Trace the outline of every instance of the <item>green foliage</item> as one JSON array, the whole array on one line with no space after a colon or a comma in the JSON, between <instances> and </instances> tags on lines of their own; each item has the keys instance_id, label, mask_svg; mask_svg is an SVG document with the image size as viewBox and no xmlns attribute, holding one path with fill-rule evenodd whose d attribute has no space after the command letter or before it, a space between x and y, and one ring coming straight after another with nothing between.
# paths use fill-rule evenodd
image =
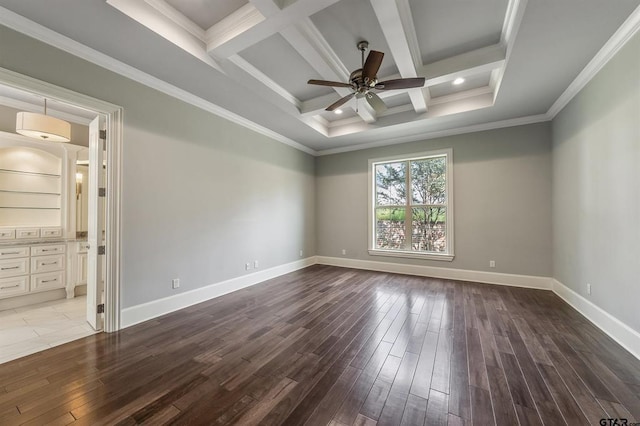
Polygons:
<instances>
[{"instance_id":1,"label":"green foliage","mask_svg":"<svg viewBox=\"0 0 640 426\"><path fill-rule=\"evenodd\" d=\"M379 164L375 166L376 189L376 205L381 207L376 208L376 245L381 248L408 249L418 251L441 252L446 250L446 207L437 205L446 204L446 156L407 161ZM406 217L406 207L383 207L387 206L407 206L407 196L411 196L410 205L429 205L433 207L410 207L411 217ZM409 240L405 239L405 220L411 220L411 234ZM409 180L410 188L406 188L406 172L410 173Z\"/></svg>"},{"instance_id":2,"label":"green foliage","mask_svg":"<svg viewBox=\"0 0 640 426\"><path fill-rule=\"evenodd\" d=\"M406 162L390 163L377 165L375 169L376 175L376 183L377 205L402 205L406 203Z\"/></svg>"},{"instance_id":3,"label":"green foliage","mask_svg":"<svg viewBox=\"0 0 640 426\"><path fill-rule=\"evenodd\" d=\"M400 209L396 208L377 208L376 211L376 219L378 220L405 221L405 208Z\"/></svg>"},{"instance_id":4,"label":"green foliage","mask_svg":"<svg viewBox=\"0 0 640 426\"><path fill-rule=\"evenodd\" d=\"M445 157L436 157L423 160L411 161L412 204L444 204L446 200L446 181L445 179L446 165Z\"/></svg>"}]
</instances>

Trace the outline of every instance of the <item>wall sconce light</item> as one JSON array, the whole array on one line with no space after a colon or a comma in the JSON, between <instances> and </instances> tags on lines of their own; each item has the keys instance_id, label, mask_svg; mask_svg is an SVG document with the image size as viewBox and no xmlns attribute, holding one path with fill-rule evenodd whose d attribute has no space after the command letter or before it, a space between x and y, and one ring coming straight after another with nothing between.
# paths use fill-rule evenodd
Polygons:
<instances>
[{"instance_id":1,"label":"wall sconce light","mask_svg":"<svg viewBox=\"0 0 640 426\"><path fill-rule=\"evenodd\" d=\"M76 199L79 200L82 193L82 185L83 177L82 173L76 173Z\"/></svg>"}]
</instances>

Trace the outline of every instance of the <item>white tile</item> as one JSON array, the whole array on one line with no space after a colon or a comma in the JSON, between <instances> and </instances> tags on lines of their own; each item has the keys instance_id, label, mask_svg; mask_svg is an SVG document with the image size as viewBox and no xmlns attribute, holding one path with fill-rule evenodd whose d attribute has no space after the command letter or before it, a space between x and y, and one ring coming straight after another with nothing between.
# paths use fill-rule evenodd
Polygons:
<instances>
[{"instance_id":1,"label":"white tile","mask_svg":"<svg viewBox=\"0 0 640 426\"><path fill-rule=\"evenodd\" d=\"M46 348L49 345L38 337L17 342L13 343L14 344L0 346L0 356L6 357L5 356L17 354L31 351L35 352Z\"/></svg>"},{"instance_id":2,"label":"white tile","mask_svg":"<svg viewBox=\"0 0 640 426\"><path fill-rule=\"evenodd\" d=\"M64 299L0 312L0 363L5 362L81 338L88 336L95 333L86 321L85 317L86 301L86 295L72 299Z\"/></svg>"},{"instance_id":3,"label":"white tile","mask_svg":"<svg viewBox=\"0 0 640 426\"><path fill-rule=\"evenodd\" d=\"M31 327L23 326L21 327L15 327L7 329L0 330L0 342L6 343L8 345L13 343L25 341L38 336Z\"/></svg>"},{"instance_id":4,"label":"white tile","mask_svg":"<svg viewBox=\"0 0 640 426\"><path fill-rule=\"evenodd\" d=\"M27 326L27 324L24 320L23 318L19 317L12 316L8 316L6 317L0 318L0 330L10 329L11 328L22 327Z\"/></svg>"},{"instance_id":5,"label":"white tile","mask_svg":"<svg viewBox=\"0 0 640 426\"><path fill-rule=\"evenodd\" d=\"M10 309L6 310L0 311L0 318L4 318L3 317L12 315L16 313L15 309Z\"/></svg>"}]
</instances>

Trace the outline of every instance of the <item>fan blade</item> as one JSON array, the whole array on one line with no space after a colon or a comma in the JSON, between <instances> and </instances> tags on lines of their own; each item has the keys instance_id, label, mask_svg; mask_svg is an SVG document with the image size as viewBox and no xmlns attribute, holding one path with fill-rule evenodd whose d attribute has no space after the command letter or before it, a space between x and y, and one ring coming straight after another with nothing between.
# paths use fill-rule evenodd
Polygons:
<instances>
[{"instance_id":1,"label":"fan blade","mask_svg":"<svg viewBox=\"0 0 640 426\"><path fill-rule=\"evenodd\" d=\"M328 107L327 106L326 111L333 111L351 99L355 94L356 93L352 93L340 99Z\"/></svg>"},{"instance_id":2,"label":"fan blade","mask_svg":"<svg viewBox=\"0 0 640 426\"><path fill-rule=\"evenodd\" d=\"M308 84L336 87L342 87L351 88L352 86L351 84L347 83L329 81L321 80L316 80L312 79L308 81Z\"/></svg>"},{"instance_id":3,"label":"fan blade","mask_svg":"<svg viewBox=\"0 0 640 426\"><path fill-rule=\"evenodd\" d=\"M425 78L406 78L402 79L398 79L385 81L379 83L375 85L375 88L381 90L388 90L405 89L423 87L425 83Z\"/></svg>"},{"instance_id":4,"label":"fan blade","mask_svg":"<svg viewBox=\"0 0 640 426\"><path fill-rule=\"evenodd\" d=\"M375 79L378 71L381 65L384 55L384 53L377 51L370 51L364 64L362 74L365 81L371 81Z\"/></svg>"},{"instance_id":5,"label":"fan blade","mask_svg":"<svg viewBox=\"0 0 640 426\"><path fill-rule=\"evenodd\" d=\"M372 92L370 92L366 94L366 98L368 102L375 111L376 113L380 113L384 112L387 108L385 104L380 97L376 94Z\"/></svg>"}]
</instances>

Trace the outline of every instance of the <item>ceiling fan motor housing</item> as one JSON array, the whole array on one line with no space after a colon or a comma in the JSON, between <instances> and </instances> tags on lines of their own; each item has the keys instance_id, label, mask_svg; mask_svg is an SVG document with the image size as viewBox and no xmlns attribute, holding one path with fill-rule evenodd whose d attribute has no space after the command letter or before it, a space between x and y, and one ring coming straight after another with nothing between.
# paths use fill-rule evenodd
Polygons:
<instances>
[{"instance_id":1,"label":"ceiling fan motor housing","mask_svg":"<svg viewBox=\"0 0 640 426\"><path fill-rule=\"evenodd\" d=\"M351 73L349 79L352 84L355 91L360 93L364 93L373 88L377 83L377 79L369 80L365 83L363 76L363 69L357 69Z\"/></svg>"}]
</instances>

